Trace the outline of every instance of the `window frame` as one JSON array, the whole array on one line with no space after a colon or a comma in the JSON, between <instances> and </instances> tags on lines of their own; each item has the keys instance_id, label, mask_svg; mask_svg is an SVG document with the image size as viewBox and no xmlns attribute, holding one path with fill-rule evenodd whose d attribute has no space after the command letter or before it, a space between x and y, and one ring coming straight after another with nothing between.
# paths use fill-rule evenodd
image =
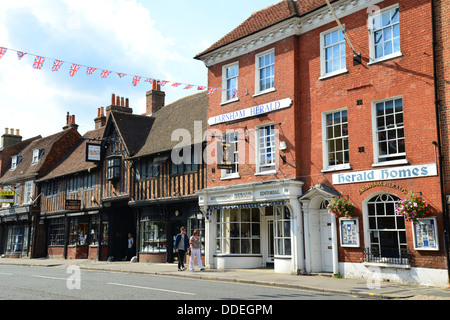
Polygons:
<instances>
[{"instance_id":1,"label":"window frame","mask_svg":"<svg viewBox=\"0 0 450 320\"><path fill-rule=\"evenodd\" d=\"M348 108L342 108L338 109L332 110L322 113L322 135L323 157L323 171L333 171L351 169L350 160L349 135L349 123ZM343 148L342 150L343 154L347 150L349 155L348 163L339 164L335 165L330 165L329 158L329 140L332 140L328 137L328 133L327 116L332 114L334 120L334 114L339 112L340 113L347 111L347 135L345 136L342 135L342 120L341 123L341 138L343 142ZM345 148L344 140L346 136L348 143L348 149ZM332 139L337 140L334 136ZM334 127L334 121L332 126ZM345 161L345 155L344 157L344 163Z\"/></svg>"},{"instance_id":2,"label":"window frame","mask_svg":"<svg viewBox=\"0 0 450 320\"><path fill-rule=\"evenodd\" d=\"M254 96L260 95L271 92L275 91L275 70L276 60L275 49L273 48L271 49L270 49L255 55L255 92ZM261 87L261 69L262 69L259 62L261 57L265 56L270 54L273 54L273 66L273 86L269 88L262 90ZM263 67L267 69L268 66Z\"/></svg>"},{"instance_id":3,"label":"window frame","mask_svg":"<svg viewBox=\"0 0 450 320\"><path fill-rule=\"evenodd\" d=\"M33 195L34 181L26 181L24 185L24 198L23 203L26 204L31 204L33 200L32 201Z\"/></svg>"},{"instance_id":4,"label":"window frame","mask_svg":"<svg viewBox=\"0 0 450 320\"><path fill-rule=\"evenodd\" d=\"M323 79L346 73L348 72L347 65L347 46L345 36L342 41L337 43L330 46L331 47L338 45L344 44L345 66L337 71L327 72L326 65L326 51L327 47L325 47L325 37L329 34L331 34L336 31L341 31L340 26L333 28L323 32L320 35L320 47L321 53L320 57L321 65L321 74L320 79ZM343 25L343 26L345 30L345 25Z\"/></svg>"},{"instance_id":5,"label":"window frame","mask_svg":"<svg viewBox=\"0 0 450 320\"><path fill-rule=\"evenodd\" d=\"M239 90L239 62L233 62L233 63L225 65L222 68L222 104L226 104L231 102L238 101L239 99L238 92L235 97L233 97L235 89L237 91ZM236 67L237 69L237 75L233 77L228 78L227 75L227 71L232 68L233 68ZM228 80L231 79L235 79L236 77L236 88L234 89L228 87Z\"/></svg>"},{"instance_id":6,"label":"window frame","mask_svg":"<svg viewBox=\"0 0 450 320\"><path fill-rule=\"evenodd\" d=\"M398 3L391 6L385 8L379 11L374 12L370 13L368 17L369 31L369 58L370 60L368 64L369 65L373 64L398 57L403 56L401 49L401 39L400 16L400 9ZM399 46L399 51L386 55L384 55L378 58L375 57L376 52L375 47L375 31L374 20L377 16L381 16L382 14L395 9L399 9L399 16L398 20L399 30L399 37L400 41ZM392 39L393 45L393 51L394 49L394 42ZM388 27L382 28L378 30L382 30ZM384 35L383 38L384 41Z\"/></svg>"},{"instance_id":7,"label":"window frame","mask_svg":"<svg viewBox=\"0 0 450 320\"><path fill-rule=\"evenodd\" d=\"M233 170L228 170L222 169L221 172L221 179L227 179L240 178L239 169L239 133L241 133L237 130L229 130L231 131L224 132L222 135L222 142L221 146L223 146L223 141L228 142L234 145L232 149L234 151L234 155L233 160L234 161L233 166L234 166ZM234 140L232 141L227 141L228 137L232 135L234 135Z\"/></svg>"},{"instance_id":8,"label":"window frame","mask_svg":"<svg viewBox=\"0 0 450 320\"><path fill-rule=\"evenodd\" d=\"M378 128L377 104L384 103L388 101L393 101L394 105L394 115L395 115L395 101L401 99L402 101L403 126L396 126L392 128L387 128L385 125L385 131L396 129L397 130L401 129L405 130L404 110L404 100L402 95L390 97L383 99L372 101L372 126L374 162L372 166L374 167L379 166L393 165L402 164L407 164L406 141L406 136L405 131L403 139L405 142L405 152L389 155L395 158L402 157L402 159L397 159L384 161L380 161L380 149L378 136L380 132ZM396 121L395 116L394 121Z\"/></svg>"},{"instance_id":9,"label":"window frame","mask_svg":"<svg viewBox=\"0 0 450 320\"><path fill-rule=\"evenodd\" d=\"M107 166L106 170L107 180L110 181L119 180L121 176L122 162L122 158L119 156L111 156L107 158Z\"/></svg>"},{"instance_id":10,"label":"window frame","mask_svg":"<svg viewBox=\"0 0 450 320\"><path fill-rule=\"evenodd\" d=\"M256 157L256 171L255 175L276 174L278 171L278 156L277 139L277 135L275 132L275 125L274 121L269 123L263 124L255 127L256 142L255 145L256 153L255 151ZM260 141L261 137L260 130L269 126L273 127L274 132L273 137L273 146L274 152L273 150L274 157L273 164L269 165L261 165L261 154ZM266 167L270 169L264 171L261 169Z\"/></svg>"}]
</instances>

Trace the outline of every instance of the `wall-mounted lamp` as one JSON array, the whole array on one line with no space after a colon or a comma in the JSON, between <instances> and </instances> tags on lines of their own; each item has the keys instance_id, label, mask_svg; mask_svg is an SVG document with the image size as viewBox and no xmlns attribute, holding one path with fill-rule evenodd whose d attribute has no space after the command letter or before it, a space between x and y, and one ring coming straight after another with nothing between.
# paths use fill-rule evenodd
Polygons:
<instances>
[{"instance_id":1,"label":"wall-mounted lamp","mask_svg":"<svg viewBox=\"0 0 450 320\"><path fill-rule=\"evenodd\" d=\"M280 144L280 150L284 151L287 150L287 145L285 141L282 141Z\"/></svg>"},{"instance_id":2,"label":"wall-mounted lamp","mask_svg":"<svg viewBox=\"0 0 450 320\"><path fill-rule=\"evenodd\" d=\"M91 199L92 202L97 204L98 205L100 204L98 203L96 198L94 197L96 196L92 196Z\"/></svg>"}]
</instances>

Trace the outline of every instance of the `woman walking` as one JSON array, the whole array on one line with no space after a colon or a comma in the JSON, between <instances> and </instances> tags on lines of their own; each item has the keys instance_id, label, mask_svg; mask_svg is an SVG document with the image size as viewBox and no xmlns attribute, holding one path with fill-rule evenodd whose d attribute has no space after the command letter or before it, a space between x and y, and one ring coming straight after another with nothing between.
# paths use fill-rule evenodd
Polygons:
<instances>
[{"instance_id":1,"label":"woman walking","mask_svg":"<svg viewBox=\"0 0 450 320\"><path fill-rule=\"evenodd\" d=\"M180 231L181 231L176 237L175 243L174 247L176 248L176 252L178 253L178 270L181 271L185 271L186 269L185 265L184 264L185 254L187 250L189 247L189 238L186 234L186 228L181 226Z\"/></svg>"},{"instance_id":2,"label":"woman walking","mask_svg":"<svg viewBox=\"0 0 450 320\"><path fill-rule=\"evenodd\" d=\"M194 271L194 257L197 257L197 260L200 271L204 271L203 264L202 266L201 251L201 241L199 235L199 230L195 229L192 236L190 239L190 246L191 250L190 259L190 264L189 266L191 271Z\"/></svg>"}]
</instances>

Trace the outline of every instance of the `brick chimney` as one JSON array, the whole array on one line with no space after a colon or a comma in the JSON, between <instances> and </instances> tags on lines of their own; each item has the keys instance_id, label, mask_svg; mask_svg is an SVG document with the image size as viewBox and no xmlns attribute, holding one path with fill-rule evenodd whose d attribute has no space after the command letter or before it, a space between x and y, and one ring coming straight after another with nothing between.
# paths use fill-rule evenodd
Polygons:
<instances>
[{"instance_id":1,"label":"brick chimney","mask_svg":"<svg viewBox=\"0 0 450 320\"><path fill-rule=\"evenodd\" d=\"M63 128L63 130L65 130L69 128L75 128L75 130L77 130L79 126L76 124L75 119L75 115L71 115L69 114L71 113L67 112L66 120L66 124Z\"/></svg>"},{"instance_id":2,"label":"brick chimney","mask_svg":"<svg viewBox=\"0 0 450 320\"><path fill-rule=\"evenodd\" d=\"M152 90L147 92L146 95L147 100L146 101L146 115L150 116L154 113L158 111L160 109L165 106L165 92L161 91L161 88L159 84L158 85L156 81L153 81Z\"/></svg>"},{"instance_id":3,"label":"brick chimney","mask_svg":"<svg viewBox=\"0 0 450 320\"><path fill-rule=\"evenodd\" d=\"M111 105L106 108L106 117L108 117L111 111L116 111L128 113L133 113L133 109L129 107L129 100L128 98L126 99L122 97L117 96L117 98L115 94L112 94L111 99Z\"/></svg>"},{"instance_id":4,"label":"brick chimney","mask_svg":"<svg viewBox=\"0 0 450 320\"><path fill-rule=\"evenodd\" d=\"M20 136L20 131L19 129L15 130L15 134L14 131L14 129L5 128L5 131L4 136L3 134L1 138L2 144L2 148L3 148L22 142L22 136Z\"/></svg>"},{"instance_id":5,"label":"brick chimney","mask_svg":"<svg viewBox=\"0 0 450 320\"><path fill-rule=\"evenodd\" d=\"M100 107L102 108L98 108L98 114L96 118L94 119L95 125L95 129L98 129L104 127L106 124L106 117L104 113L104 107Z\"/></svg>"}]
</instances>

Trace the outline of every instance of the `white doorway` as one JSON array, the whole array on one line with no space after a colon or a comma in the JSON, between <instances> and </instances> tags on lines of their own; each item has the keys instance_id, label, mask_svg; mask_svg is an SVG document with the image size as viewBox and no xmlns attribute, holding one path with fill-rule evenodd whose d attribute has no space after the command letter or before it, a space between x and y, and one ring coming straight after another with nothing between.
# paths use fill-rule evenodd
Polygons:
<instances>
[{"instance_id":1,"label":"white doorway","mask_svg":"<svg viewBox=\"0 0 450 320\"><path fill-rule=\"evenodd\" d=\"M273 215L271 216L263 216L262 219L263 224L262 225L264 229L263 236L264 234L263 240L262 238L263 244L263 261L266 267L267 266L272 266L274 263L274 219Z\"/></svg>"},{"instance_id":2,"label":"white doorway","mask_svg":"<svg viewBox=\"0 0 450 320\"><path fill-rule=\"evenodd\" d=\"M331 214L329 214L327 210L312 210L310 214L310 235L311 257L311 272L316 273L320 273L322 272L329 273L333 272L333 248L332 233Z\"/></svg>"}]
</instances>

